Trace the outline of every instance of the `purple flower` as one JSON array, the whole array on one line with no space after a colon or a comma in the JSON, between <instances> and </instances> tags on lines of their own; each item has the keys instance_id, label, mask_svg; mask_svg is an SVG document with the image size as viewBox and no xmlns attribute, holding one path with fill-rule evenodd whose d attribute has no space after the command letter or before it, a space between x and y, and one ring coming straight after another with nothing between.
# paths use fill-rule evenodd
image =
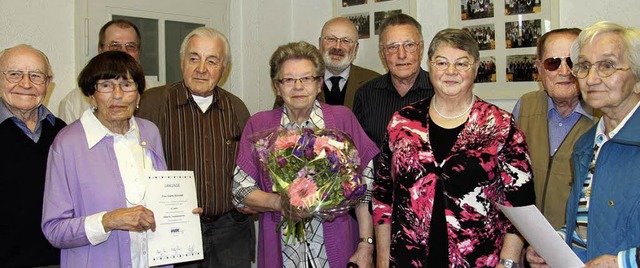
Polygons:
<instances>
[{"instance_id":1,"label":"purple flower","mask_svg":"<svg viewBox=\"0 0 640 268\"><path fill-rule=\"evenodd\" d=\"M329 164L332 172L336 172L340 169L341 165L340 164L340 160L336 152L329 152L327 156L328 161L329 159Z\"/></svg>"},{"instance_id":2,"label":"purple flower","mask_svg":"<svg viewBox=\"0 0 640 268\"><path fill-rule=\"evenodd\" d=\"M277 160L278 166L282 168L286 166L288 162L286 158L283 156L281 155L277 157Z\"/></svg>"},{"instance_id":3,"label":"purple flower","mask_svg":"<svg viewBox=\"0 0 640 268\"><path fill-rule=\"evenodd\" d=\"M352 178L352 181L357 185L359 185L363 183L361 174L355 173Z\"/></svg>"},{"instance_id":4,"label":"purple flower","mask_svg":"<svg viewBox=\"0 0 640 268\"><path fill-rule=\"evenodd\" d=\"M367 186L365 184L361 184L357 186L353 191L350 198L348 199L356 199L360 197L364 196L364 195L366 191Z\"/></svg>"}]
</instances>

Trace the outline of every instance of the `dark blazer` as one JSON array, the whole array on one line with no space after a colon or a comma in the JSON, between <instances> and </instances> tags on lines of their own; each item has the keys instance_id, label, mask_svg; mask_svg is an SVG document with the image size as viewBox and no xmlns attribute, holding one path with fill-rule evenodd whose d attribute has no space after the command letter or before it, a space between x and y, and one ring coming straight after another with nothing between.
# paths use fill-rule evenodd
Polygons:
<instances>
[{"instance_id":1,"label":"dark blazer","mask_svg":"<svg viewBox=\"0 0 640 268\"><path fill-rule=\"evenodd\" d=\"M352 64L350 70L349 79L347 80L345 98L344 105L350 109L352 109L356 91L364 84L372 79L380 76L380 74L372 70L368 69ZM273 108L281 107L283 105L283 101L281 97L277 96ZM321 92L318 96L318 100L325 103L325 98L322 89ZM323 82L323 87L326 86Z\"/></svg>"}]
</instances>

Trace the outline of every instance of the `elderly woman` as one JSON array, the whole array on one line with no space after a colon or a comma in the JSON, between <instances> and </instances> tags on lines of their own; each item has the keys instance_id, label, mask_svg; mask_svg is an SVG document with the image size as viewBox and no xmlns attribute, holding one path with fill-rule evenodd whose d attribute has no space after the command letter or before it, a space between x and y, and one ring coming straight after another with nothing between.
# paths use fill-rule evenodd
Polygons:
<instances>
[{"instance_id":1,"label":"elderly woman","mask_svg":"<svg viewBox=\"0 0 640 268\"><path fill-rule=\"evenodd\" d=\"M640 161L640 114L638 108L640 101L640 28L627 28L611 22L598 22L583 31L571 48L571 59L574 63L572 73L578 80L582 96L586 103L602 112L602 118L575 143L572 161L575 178L567 206L566 227L559 232L566 234L565 240L581 259L587 263L585 267L637 267L640 262L640 206L639 198L640 186L640 172L637 166ZM527 259L534 267L548 267L532 248L528 248Z\"/></svg>"},{"instance_id":2,"label":"elderly woman","mask_svg":"<svg viewBox=\"0 0 640 268\"><path fill-rule=\"evenodd\" d=\"M499 210L495 203L518 206L533 204L535 200L531 175L531 167L523 134L517 129L512 115L474 96L472 90L479 64L479 48L474 38L466 31L455 29L445 29L436 34L431 43L428 52L431 80L436 94L431 98L419 101L396 112L388 124L386 138L381 150L380 167L374 183L374 209L373 214L378 242L378 267L503 267L517 267L523 243L511 224Z\"/></svg>"},{"instance_id":3,"label":"elderly woman","mask_svg":"<svg viewBox=\"0 0 640 268\"><path fill-rule=\"evenodd\" d=\"M104 266L129 267L148 267L148 261L146 245L147 230L155 230L154 213L145 207L146 179L143 172L150 170L165 170L166 166L158 130L150 121L132 117L145 85L143 70L139 63L126 53L118 51L108 51L95 56L80 73L78 83L84 94L89 97L91 106L79 119L61 131L54 141L49 152L43 207L42 230L52 245L61 249L61 267L99 267Z\"/></svg>"},{"instance_id":4,"label":"elderly woman","mask_svg":"<svg viewBox=\"0 0 640 268\"><path fill-rule=\"evenodd\" d=\"M355 208L357 222L349 215L341 216L329 222L322 222L314 217L311 223L313 229L308 229L307 246L292 239L288 242L277 227L282 217L281 199L279 194L272 192L272 183L268 173L264 172L252 148L255 147L250 138L257 133L282 127L287 129L312 128L320 129L329 128L342 130L351 136L359 152L362 163L369 163L364 175L365 179L371 177L372 159L379 151L360 126L352 112L347 107L326 105L315 100L322 89L324 66L322 56L314 46L304 42L281 45L273 54L270 61L270 74L278 95L284 99L284 106L273 110L258 113L249 119L242 135L237 163L238 167L234 180L234 202L237 206L260 212L260 221L258 267L346 267L348 262L353 262L362 267L371 267L373 248L373 227L366 200Z\"/></svg>"}]
</instances>

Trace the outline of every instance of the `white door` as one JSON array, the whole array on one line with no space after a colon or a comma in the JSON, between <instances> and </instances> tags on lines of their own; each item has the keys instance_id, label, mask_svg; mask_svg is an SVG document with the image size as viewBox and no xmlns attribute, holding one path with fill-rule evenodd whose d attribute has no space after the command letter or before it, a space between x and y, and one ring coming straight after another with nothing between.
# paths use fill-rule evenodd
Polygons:
<instances>
[{"instance_id":1,"label":"white door","mask_svg":"<svg viewBox=\"0 0 640 268\"><path fill-rule=\"evenodd\" d=\"M153 77L163 84L180 80L180 74L178 58L178 50L184 36L192 29L203 25L215 28L228 36L229 32L229 0L121 0L76 0L76 69L78 73L90 59L97 54L98 40L98 32L105 23L115 18L122 18L130 20L141 30L142 40L141 60L147 76Z\"/></svg>"}]
</instances>

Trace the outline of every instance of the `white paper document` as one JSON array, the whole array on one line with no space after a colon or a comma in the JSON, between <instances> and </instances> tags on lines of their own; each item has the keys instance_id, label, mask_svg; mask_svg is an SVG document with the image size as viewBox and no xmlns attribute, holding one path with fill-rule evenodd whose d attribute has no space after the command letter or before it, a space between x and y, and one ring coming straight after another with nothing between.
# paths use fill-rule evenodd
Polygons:
<instances>
[{"instance_id":1,"label":"white paper document","mask_svg":"<svg viewBox=\"0 0 640 268\"><path fill-rule=\"evenodd\" d=\"M545 259L546 263L552 267L573 268L584 267L584 264L575 254L558 234L551 225L534 205L519 207L508 207L498 204L496 204L524 237L533 247L540 256Z\"/></svg>"},{"instance_id":2,"label":"white paper document","mask_svg":"<svg viewBox=\"0 0 640 268\"><path fill-rule=\"evenodd\" d=\"M146 194L146 207L153 211L156 224L156 232L148 232L148 247L149 265L153 266L184 262L203 259L203 247L199 215L191 213L193 209L197 207L197 200L194 176L193 171L155 171L148 174L148 182Z\"/></svg>"}]
</instances>

